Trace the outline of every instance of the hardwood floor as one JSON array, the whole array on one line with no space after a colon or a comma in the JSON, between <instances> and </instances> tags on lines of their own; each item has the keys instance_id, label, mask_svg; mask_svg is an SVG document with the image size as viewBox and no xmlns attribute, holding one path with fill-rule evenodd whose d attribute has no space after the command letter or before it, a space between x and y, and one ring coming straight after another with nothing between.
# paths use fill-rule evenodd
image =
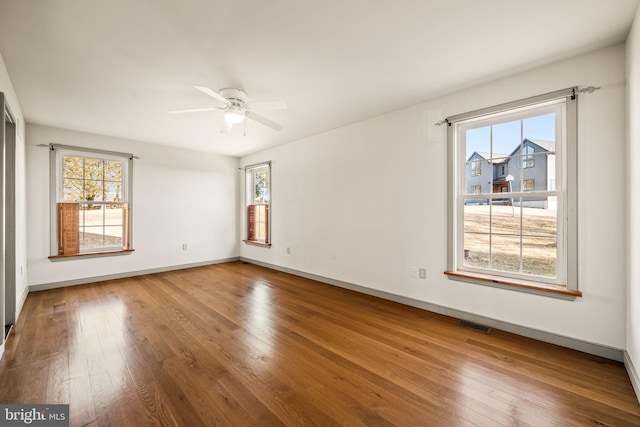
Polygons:
<instances>
[{"instance_id":1,"label":"hardwood floor","mask_svg":"<svg viewBox=\"0 0 640 427\"><path fill-rule=\"evenodd\" d=\"M496 330L488 335L456 326L457 320L260 267L237 262L31 293L8 341L0 366L0 403L70 403L71 425L127 426L162 425L197 426L293 425L440 426L475 425L484 426L585 426L589 425L640 426L640 409L623 364Z\"/></svg>"}]
</instances>

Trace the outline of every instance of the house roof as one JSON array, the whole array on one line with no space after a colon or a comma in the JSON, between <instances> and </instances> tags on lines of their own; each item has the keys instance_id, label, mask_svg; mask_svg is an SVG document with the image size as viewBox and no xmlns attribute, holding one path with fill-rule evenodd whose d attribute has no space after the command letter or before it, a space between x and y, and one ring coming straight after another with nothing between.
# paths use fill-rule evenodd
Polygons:
<instances>
[{"instance_id":1,"label":"house roof","mask_svg":"<svg viewBox=\"0 0 640 427\"><path fill-rule=\"evenodd\" d=\"M471 161L475 154L479 156L486 160L490 160L494 164L499 164L508 162L508 157L512 156L521 148L518 146L509 154L495 153L474 151L467 161ZM527 141L539 147L545 151L552 153L555 153L555 141L550 141L535 139L525 138L523 142L525 145Z\"/></svg>"},{"instance_id":2,"label":"house roof","mask_svg":"<svg viewBox=\"0 0 640 427\"><path fill-rule=\"evenodd\" d=\"M537 139L524 138L523 145L525 145L527 141L533 144L550 153L555 153L555 145L556 145L554 141L549 141ZM512 156L521 148L518 145L508 156Z\"/></svg>"},{"instance_id":3,"label":"house roof","mask_svg":"<svg viewBox=\"0 0 640 427\"><path fill-rule=\"evenodd\" d=\"M555 152L555 148L556 144L555 141L549 141L537 139L532 139L526 138L525 141L527 140L550 152Z\"/></svg>"},{"instance_id":4,"label":"house roof","mask_svg":"<svg viewBox=\"0 0 640 427\"><path fill-rule=\"evenodd\" d=\"M476 154L481 157L485 160L490 160L495 164L503 163L507 161L507 160L508 154L494 153L492 158L491 153L487 152L479 152L475 151L469 158L467 161L470 161Z\"/></svg>"}]
</instances>

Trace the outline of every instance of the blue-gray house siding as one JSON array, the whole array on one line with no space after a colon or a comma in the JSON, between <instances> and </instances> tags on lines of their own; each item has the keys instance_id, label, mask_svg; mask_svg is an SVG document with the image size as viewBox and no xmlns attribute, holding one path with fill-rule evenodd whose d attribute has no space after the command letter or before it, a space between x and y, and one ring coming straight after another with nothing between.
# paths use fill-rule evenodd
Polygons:
<instances>
[{"instance_id":1,"label":"blue-gray house siding","mask_svg":"<svg viewBox=\"0 0 640 427\"><path fill-rule=\"evenodd\" d=\"M480 188L480 193L487 193L555 190L555 142L536 140L527 138L509 154L503 154L474 152L468 159L466 163L466 194L472 194ZM525 205L547 208L546 198L527 198ZM488 201L479 197L477 199L467 200L467 203L479 203ZM480 174L473 174L478 167L480 168Z\"/></svg>"}]
</instances>

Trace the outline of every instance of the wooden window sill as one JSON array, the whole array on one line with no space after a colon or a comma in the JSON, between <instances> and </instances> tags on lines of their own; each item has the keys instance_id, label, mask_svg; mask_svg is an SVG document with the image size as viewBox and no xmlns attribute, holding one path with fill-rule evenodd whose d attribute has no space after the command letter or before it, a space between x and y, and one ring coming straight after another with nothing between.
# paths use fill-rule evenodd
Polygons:
<instances>
[{"instance_id":1,"label":"wooden window sill","mask_svg":"<svg viewBox=\"0 0 640 427\"><path fill-rule=\"evenodd\" d=\"M271 247L271 243L267 243L250 240L243 240L244 243L251 245L259 246L264 247Z\"/></svg>"},{"instance_id":2,"label":"wooden window sill","mask_svg":"<svg viewBox=\"0 0 640 427\"><path fill-rule=\"evenodd\" d=\"M98 257L129 254L135 251L132 249L127 249L125 250L108 251L100 252L92 252L82 253L63 255L59 255L49 256L48 258L53 261L68 260L68 259L83 258Z\"/></svg>"},{"instance_id":3,"label":"wooden window sill","mask_svg":"<svg viewBox=\"0 0 640 427\"><path fill-rule=\"evenodd\" d=\"M463 271L446 271L443 273L451 279L455 280L481 284L519 291L566 299L574 299L578 297L582 297L582 292L568 289L565 286L555 285L535 281L520 279L508 278L500 276Z\"/></svg>"}]
</instances>

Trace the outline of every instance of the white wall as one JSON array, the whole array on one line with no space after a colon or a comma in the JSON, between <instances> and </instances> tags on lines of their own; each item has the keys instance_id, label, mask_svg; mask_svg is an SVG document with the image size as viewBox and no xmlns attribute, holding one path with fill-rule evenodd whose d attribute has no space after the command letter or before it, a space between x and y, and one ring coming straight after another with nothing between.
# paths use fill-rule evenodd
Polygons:
<instances>
[{"instance_id":1,"label":"white wall","mask_svg":"<svg viewBox=\"0 0 640 427\"><path fill-rule=\"evenodd\" d=\"M16 142L16 253L16 309L19 314L27 289L27 252L26 241L27 229L26 220L27 212L25 187L26 189L25 142L25 131L24 120L18 99L15 92L1 56L0 57L0 92L4 93L10 108L16 120L19 124L18 135ZM0 304L5 304L1 299Z\"/></svg>"},{"instance_id":2,"label":"white wall","mask_svg":"<svg viewBox=\"0 0 640 427\"><path fill-rule=\"evenodd\" d=\"M40 285L101 276L219 260L238 256L237 223L238 189L239 175L237 158L178 149L104 136L29 124L27 128L27 165L28 171L27 194L29 210L28 215L28 253L29 285ZM54 143L131 153L142 158L134 161L133 182L133 245L135 252L131 254L87 259L74 259L54 262L49 260L49 150L36 145ZM182 251L182 243L187 243L188 250Z\"/></svg>"},{"instance_id":3,"label":"white wall","mask_svg":"<svg viewBox=\"0 0 640 427\"><path fill-rule=\"evenodd\" d=\"M640 156L640 16L640 9L636 14L633 26L627 41L627 53L628 149L627 159L628 175L628 214L627 218L628 230L628 277L627 336L627 352L636 370L635 375L636 380L640 379L638 369L640 369L640 232L640 201L637 196L640 185L640 170L637 166L637 160Z\"/></svg>"},{"instance_id":4,"label":"white wall","mask_svg":"<svg viewBox=\"0 0 640 427\"><path fill-rule=\"evenodd\" d=\"M247 258L347 282L505 322L619 349L625 349L626 296L625 161L625 46L618 45L476 87L243 158L241 165L272 159L272 247L268 249L241 244L240 255ZM602 90L579 98L579 277L583 298L570 301L448 280L443 274L447 265L447 166L446 129L433 124L447 116L568 87L575 86L601 86ZM411 279L410 270L413 266L427 268L427 280Z\"/></svg>"}]
</instances>

